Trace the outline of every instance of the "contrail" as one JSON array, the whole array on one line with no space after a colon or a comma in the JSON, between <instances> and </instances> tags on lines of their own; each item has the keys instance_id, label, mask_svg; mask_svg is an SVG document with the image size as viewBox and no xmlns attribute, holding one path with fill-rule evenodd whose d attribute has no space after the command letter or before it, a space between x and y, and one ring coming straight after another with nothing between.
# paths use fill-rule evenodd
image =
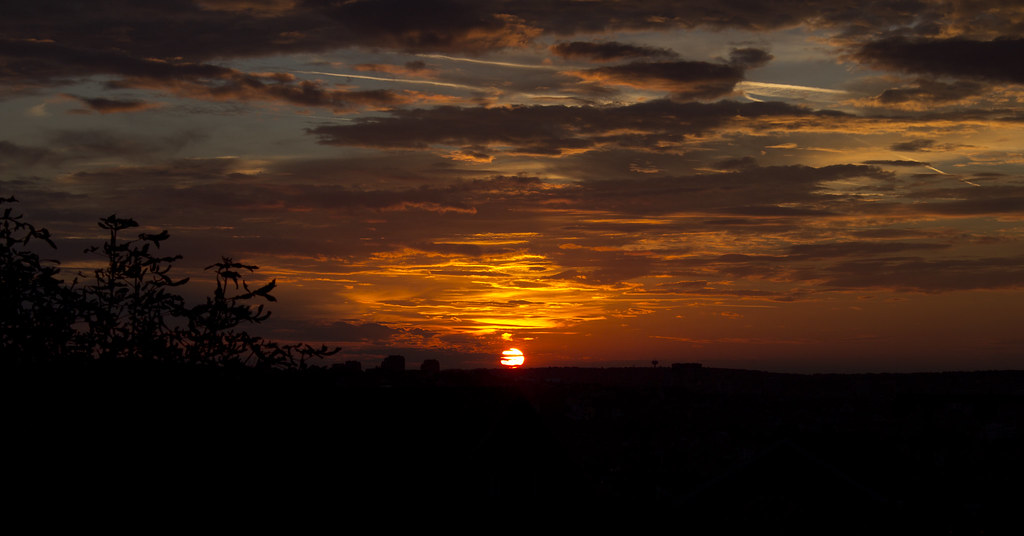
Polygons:
<instances>
[{"instance_id":1,"label":"contrail","mask_svg":"<svg viewBox=\"0 0 1024 536\"><path fill-rule=\"evenodd\" d=\"M963 177L955 176L958 180L967 184L977 187L981 187L982 186L969 180ZM951 175L930 165L924 165L923 167L934 171L940 174L949 176Z\"/></svg>"},{"instance_id":2,"label":"contrail","mask_svg":"<svg viewBox=\"0 0 1024 536\"><path fill-rule=\"evenodd\" d=\"M308 74L347 78L363 79L368 80L415 84L420 84L471 90L478 91L486 90L487 88L478 87L452 83L423 80L380 77L362 75L313 71L292 71L301 74Z\"/></svg>"},{"instance_id":3,"label":"contrail","mask_svg":"<svg viewBox=\"0 0 1024 536\"><path fill-rule=\"evenodd\" d=\"M436 54L418 54L417 56L421 57L473 63L499 66L528 69L551 70L559 70L558 67L543 65L525 64L506 62L482 60L467 58L454 57Z\"/></svg>"},{"instance_id":4,"label":"contrail","mask_svg":"<svg viewBox=\"0 0 1024 536\"><path fill-rule=\"evenodd\" d=\"M847 91L807 86L749 81L742 81L736 84L738 89L743 90L745 89L754 90L760 89L777 92L786 91L811 92L823 93L837 95L848 95Z\"/></svg>"},{"instance_id":5,"label":"contrail","mask_svg":"<svg viewBox=\"0 0 1024 536\"><path fill-rule=\"evenodd\" d=\"M958 175L952 175L941 170L929 164L922 164L922 166L937 173L955 178L959 181L976 187L982 187L982 186ZM851 135L850 138L866 147L872 148L874 147L855 136ZM889 149L889 153L903 159L903 155Z\"/></svg>"}]
</instances>

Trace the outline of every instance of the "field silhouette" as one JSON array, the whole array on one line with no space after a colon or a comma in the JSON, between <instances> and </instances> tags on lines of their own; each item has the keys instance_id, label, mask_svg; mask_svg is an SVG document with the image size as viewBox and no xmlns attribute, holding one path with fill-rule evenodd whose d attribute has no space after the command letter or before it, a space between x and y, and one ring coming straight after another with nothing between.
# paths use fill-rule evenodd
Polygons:
<instances>
[{"instance_id":1,"label":"field silhouette","mask_svg":"<svg viewBox=\"0 0 1024 536\"><path fill-rule=\"evenodd\" d=\"M643 526L686 520L687 526L768 532L819 531L856 534L897 529L901 532L977 534L1013 520L1020 498L1024 373L1016 371L864 375L793 375L722 369L558 369L399 371L309 367L304 370L236 369L166 363L98 360L73 366L50 364L5 371L4 392L13 417L8 423L10 482L22 497L49 497L48 502L92 512L110 503L149 515L194 515L204 510L262 518L331 517L346 512L415 511L462 518L470 514L515 512L517 520L555 518L593 526Z\"/></svg>"}]
</instances>

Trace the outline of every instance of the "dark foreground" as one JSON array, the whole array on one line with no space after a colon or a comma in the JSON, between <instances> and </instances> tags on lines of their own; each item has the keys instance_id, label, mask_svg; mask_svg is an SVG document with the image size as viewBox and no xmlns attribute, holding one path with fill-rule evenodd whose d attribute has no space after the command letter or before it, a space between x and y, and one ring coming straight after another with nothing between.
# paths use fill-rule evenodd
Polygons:
<instances>
[{"instance_id":1,"label":"dark foreground","mask_svg":"<svg viewBox=\"0 0 1024 536\"><path fill-rule=\"evenodd\" d=\"M881 533L980 534L1015 525L1024 490L1024 372L863 375L792 375L691 367L614 369L535 369L386 373L382 370L282 372L208 370L143 363L92 363L4 370L5 490L13 496L7 511L42 526L125 526L133 529L263 526L356 528L369 520L374 527L543 524L597 528L622 527L636 532L731 533L738 529L766 533L877 534Z\"/></svg>"}]
</instances>

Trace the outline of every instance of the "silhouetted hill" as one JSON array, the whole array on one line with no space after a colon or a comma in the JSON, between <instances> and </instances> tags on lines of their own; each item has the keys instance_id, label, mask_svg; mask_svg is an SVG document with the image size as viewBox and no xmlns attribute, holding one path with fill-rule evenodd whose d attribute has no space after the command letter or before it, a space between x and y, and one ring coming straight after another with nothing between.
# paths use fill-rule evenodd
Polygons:
<instances>
[{"instance_id":1,"label":"silhouetted hill","mask_svg":"<svg viewBox=\"0 0 1024 536\"><path fill-rule=\"evenodd\" d=\"M975 533L1009 519L1024 494L1017 485L1024 476L1024 371L915 374L801 375L689 367L585 369L445 370L435 373L314 369L292 370L182 366L153 362L95 362L7 367L2 378L7 420L9 486L19 491L21 506L102 518L115 515L184 519L202 512L245 519L337 519L390 511L463 519L475 514L514 511L518 520L547 517L606 526L615 523L636 527L665 522L744 529L859 533L897 527L908 533Z\"/></svg>"}]
</instances>

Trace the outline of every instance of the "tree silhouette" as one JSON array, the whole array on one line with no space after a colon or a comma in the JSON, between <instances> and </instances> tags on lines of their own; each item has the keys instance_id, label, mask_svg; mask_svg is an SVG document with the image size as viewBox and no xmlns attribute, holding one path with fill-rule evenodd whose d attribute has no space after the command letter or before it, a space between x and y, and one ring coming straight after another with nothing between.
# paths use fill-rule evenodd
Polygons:
<instances>
[{"instance_id":1,"label":"tree silhouette","mask_svg":"<svg viewBox=\"0 0 1024 536\"><path fill-rule=\"evenodd\" d=\"M28 245L33 242L41 242L52 248L56 248L47 229L38 228L24 220L22 214L14 214L13 207L6 206L0 218L0 344L7 358L18 361L40 360L53 358L72 351L71 342L76 314L72 294L57 277L59 273L58 260L42 260ZM18 202L14 197L0 198L0 205Z\"/></svg>"},{"instance_id":2,"label":"tree silhouette","mask_svg":"<svg viewBox=\"0 0 1024 536\"><path fill-rule=\"evenodd\" d=\"M181 256L157 256L150 249L159 249L162 242L170 237L166 229L158 234L139 234L136 240L121 240L118 233L138 226L137 222L129 218L119 218L114 214L98 221L99 228L109 231L109 239L100 247L90 247L86 252L100 252L107 258L107 267L95 271L95 283L84 288L84 314L90 328L85 337L87 344L94 348L98 357L111 358L150 358L176 360L179 356L176 332L169 320L184 313L184 299L168 290L173 287L184 285L190 278L173 280L168 274L174 261L180 260Z\"/></svg>"},{"instance_id":3,"label":"tree silhouette","mask_svg":"<svg viewBox=\"0 0 1024 536\"><path fill-rule=\"evenodd\" d=\"M268 301L277 301L270 293L276 285L276 279L251 291L242 274L243 270L254 272L259 267L235 262L230 258L224 257L221 262L208 266L205 270L214 270L216 287L213 297L208 297L205 304L198 305L189 311L188 342L186 356L187 360L204 363L273 365L287 360L267 346L264 340L237 328L243 324L258 324L269 318L270 313L264 309L264 304L250 305L250 300L262 298ZM239 292L229 295L232 289Z\"/></svg>"},{"instance_id":4,"label":"tree silhouette","mask_svg":"<svg viewBox=\"0 0 1024 536\"><path fill-rule=\"evenodd\" d=\"M156 253L170 236L166 230L156 234L141 233L134 239L124 239L125 231L140 226L135 220L111 215L98 221L99 227L110 233L106 243L85 250L105 257L105 267L95 270L92 281L79 287L77 278L68 286L58 279L58 261L44 261L27 245L37 241L56 248L47 230L28 223L6 206L0 221L0 343L4 356L27 362L73 356L104 359L133 359L175 361L223 366L242 365L281 368L304 368L308 360L336 354L341 348L315 347L303 343L283 344L248 333L244 328L264 322L271 314L259 300L274 302L275 281L251 288L243 274L259 269L227 258L205 268L214 272L216 284L215 292L202 303L190 308L174 289L188 283L190 278L171 278L170 271L181 255L165 256ZM15 203L16 198L0 198L0 204Z\"/></svg>"}]
</instances>

